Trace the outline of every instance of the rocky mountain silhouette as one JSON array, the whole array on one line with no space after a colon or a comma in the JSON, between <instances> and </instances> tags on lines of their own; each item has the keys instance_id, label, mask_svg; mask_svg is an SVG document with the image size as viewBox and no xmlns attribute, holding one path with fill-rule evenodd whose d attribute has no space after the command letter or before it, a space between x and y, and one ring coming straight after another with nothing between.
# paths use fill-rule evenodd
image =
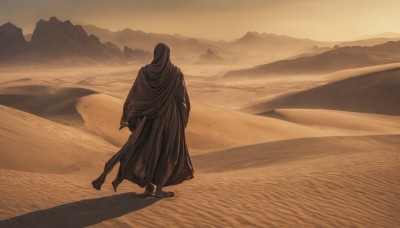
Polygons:
<instances>
[{"instance_id":1,"label":"rocky mountain silhouette","mask_svg":"<svg viewBox=\"0 0 400 228\"><path fill-rule=\"evenodd\" d=\"M26 42L21 29L9 23L5 24L0 27L0 46L2 59L6 61L17 61L19 60L37 62L42 62L43 60L56 61L60 59L71 59L77 61L85 60L94 61L120 61L125 59L123 52L115 45L110 42L102 43L99 38L93 35L88 35L82 26L72 24L69 20L61 21L55 17L51 17L48 21L42 20L38 21L34 31L29 42Z\"/></svg>"},{"instance_id":2,"label":"rocky mountain silhouette","mask_svg":"<svg viewBox=\"0 0 400 228\"><path fill-rule=\"evenodd\" d=\"M106 43L104 44L100 42L99 38L93 35L88 36L88 35L81 25L73 25L69 20L62 22L55 17L53 17L48 21L41 20L37 23L30 42L31 51L44 57L62 57L69 56L73 57L78 56L87 57L95 59L108 59L116 57L122 57L122 52L114 45L110 43Z\"/></svg>"},{"instance_id":3,"label":"rocky mountain silhouette","mask_svg":"<svg viewBox=\"0 0 400 228\"><path fill-rule=\"evenodd\" d=\"M198 63L208 63L206 64L220 63L224 61L224 59L212 49L210 48L209 47L205 53L200 55Z\"/></svg>"},{"instance_id":4,"label":"rocky mountain silhouette","mask_svg":"<svg viewBox=\"0 0 400 228\"><path fill-rule=\"evenodd\" d=\"M156 44L160 42L165 43L172 49L171 55L177 59L185 59L190 60L197 59L200 53L204 53L208 47L214 47L213 44L205 44L199 40L194 38L190 38L178 35L174 35L157 33L147 33L140 30L125 29L118 31L112 31L105 29L92 25L85 25L84 28L89 34L93 34L101 38L102 40L111 42L121 47L127 46L134 49L137 48L142 49L145 51L152 52Z\"/></svg>"},{"instance_id":5,"label":"rocky mountain silhouette","mask_svg":"<svg viewBox=\"0 0 400 228\"><path fill-rule=\"evenodd\" d=\"M133 48L135 49L129 48L131 47L124 46L123 55L124 53L125 58L132 60L150 60L151 58L151 53L142 49L138 48Z\"/></svg>"},{"instance_id":6,"label":"rocky mountain silhouette","mask_svg":"<svg viewBox=\"0 0 400 228\"><path fill-rule=\"evenodd\" d=\"M7 23L1 26L0 27L0 59L10 58L11 57L19 54L24 50L26 46L26 42L24 37L23 34L22 29L10 23Z\"/></svg>"},{"instance_id":7,"label":"rocky mountain silhouette","mask_svg":"<svg viewBox=\"0 0 400 228\"><path fill-rule=\"evenodd\" d=\"M209 49L229 57L243 56L244 53L258 55L270 55L277 52L283 56L289 57L295 54L300 54L305 50L315 45L322 46L330 46L337 43L327 42L321 42L308 39L300 39L287 36L254 32L248 32L242 37L231 42L221 41L214 41L206 39L195 38L187 37L175 34L147 33L139 30L125 29L118 31L112 31L92 25L85 25L84 28L89 34L93 34L99 37L103 40L112 42L120 47L127 46L135 48L141 48L147 51L151 51L158 42L164 42L168 44L173 51L172 55L178 58L197 59Z\"/></svg>"}]
</instances>

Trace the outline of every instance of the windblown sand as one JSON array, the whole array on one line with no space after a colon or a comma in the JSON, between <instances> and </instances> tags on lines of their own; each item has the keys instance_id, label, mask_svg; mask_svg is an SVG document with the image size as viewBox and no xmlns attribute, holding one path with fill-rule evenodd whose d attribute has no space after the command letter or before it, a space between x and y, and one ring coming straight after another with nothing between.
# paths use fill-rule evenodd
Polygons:
<instances>
[{"instance_id":1,"label":"windblown sand","mask_svg":"<svg viewBox=\"0 0 400 228\"><path fill-rule=\"evenodd\" d=\"M203 69L182 65L193 107L186 133L196 178L166 189L176 192L175 198L162 199L146 198L140 194L144 190L129 182L123 182L117 193L113 192L111 182L115 176L115 169L109 176L101 191L94 190L90 183L99 174L108 158L114 154L129 136L129 130L118 131L122 105L134 79L138 66L58 69L2 69L0 85L0 221L0 227L78 227L95 225L100 227L211 226L307 227L312 226L333 227L400 227L400 116L395 114L400 106L392 105L391 100L400 100L398 83L400 73L397 64L345 71L328 75L276 77L248 81L241 79L234 81L218 77L228 69L213 67ZM358 84L369 83L365 90L350 89L341 81L356 77ZM344 108L337 94L348 93L350 105ZM295 103L304 94L319 102L307 103ZM378 77L382 70L389 70L391 77ZM332 90L321 89L328 85ZM373 109L383 105L384 109Z\"/></svg>"}]
</instances>

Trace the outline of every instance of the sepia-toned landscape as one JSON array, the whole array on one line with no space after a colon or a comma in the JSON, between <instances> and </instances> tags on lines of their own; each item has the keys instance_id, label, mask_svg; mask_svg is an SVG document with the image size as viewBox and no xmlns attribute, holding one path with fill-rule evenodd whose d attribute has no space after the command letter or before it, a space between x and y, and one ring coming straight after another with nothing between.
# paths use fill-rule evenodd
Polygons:
<instances>
[{"instance_id":1,"label":"sepia-toned landscape","mask_svg":"<svg viewBox=\"0 0 400 228\"><path fill-rule=\"evenodd\" d=\"M322 41L251 31L231 41L196 38L176 34L150 33L132 29L113 31L93 25L80 25L65 18L50 17L38 21L32 34L26 34L17 24L5 23L0 29L0 227L83 227L87 226L112 227L193 227L400 227L400 35L341 41ZM151 61L154 47L159 42L165 42L171 48L171 59L184 73L192 107L186 133L187 141L195 172L193 179L167 189L175 192L175 197L163 199L142 196L143 189L125 180L115 193L111 184L117 169L111 173L101 191L94 190L91 183L103 169L105 163L126 142L131 132L127 129L118 130L123 103L141 66Z\"/></svg>"}]
</instances>

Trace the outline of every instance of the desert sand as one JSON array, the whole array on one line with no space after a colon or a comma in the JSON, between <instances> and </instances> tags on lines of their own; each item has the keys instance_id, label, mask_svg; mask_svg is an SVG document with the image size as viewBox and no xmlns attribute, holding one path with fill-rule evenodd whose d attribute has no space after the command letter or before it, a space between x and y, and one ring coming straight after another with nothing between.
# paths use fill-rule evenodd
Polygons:
<instances>
[{"instance_id":1,"label":"desert sand","mask_svg":"<svg viewBox=\"0 0 400 228\"><path fill-rule=\"evenodd\" d=\"M271 77L248 80L223 78L224 73L239 66L200 66L187 65L180 66L186 76L186 82L193 107L186 132L190 152L195 171L195 178L167 189L175 192L175 197L164 199L147 198L141 195L143 189L125 180L115 194L111 185L115 170L109 176L101 191L94 190L90 183L101 171L105 162L116 152L129 136L128 129L118 130L123 103L138 70L139 65L36 69L32 68L0 68L0 184L0 227L80 227L93 225L102 227L209 226L307 227L311 226L332 227L400 227L400 167L399 64L381 66L347 70L330 74L288 77ZM358 89L351 87L357 83L367 85Z\"/></svg>"}]
</instances>

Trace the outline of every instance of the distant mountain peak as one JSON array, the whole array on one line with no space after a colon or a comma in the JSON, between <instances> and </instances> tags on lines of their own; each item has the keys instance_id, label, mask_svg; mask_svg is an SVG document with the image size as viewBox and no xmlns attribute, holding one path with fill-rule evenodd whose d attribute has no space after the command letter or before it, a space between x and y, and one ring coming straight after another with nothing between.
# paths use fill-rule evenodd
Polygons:
<instances>
[{"instance_id":1,"label":"distant mountain peak","mask_svg":"<svg viewBox=\"0 0 400 228\"><path fill-rule=\"evenodd\" d=\"M216 55L214 51L210 48L208 48L206 52L206 55Z\"/></svg>"},{"instance_id":2,"label":"distant mountain peak","mask_svg":"<svg viewBox=\"0 0 400 228\"><path fill-rule=\"evenodd\" d=\"M72 25L72 23L68 20L64 22L60 21L57 17L53 16L51 17L50 17L48 21L41 19L37 22L36 26L41 26L45 24L58 25L65 23L69 25Z\"/></svg>"},{"instance_id":3,"label":"distant mountain peak","mask_svg":"<svg viewBox=\"0 0 400 228\"><path fill-rule=\"evenodd\" d=\"M10 22L8 22L0 26L0 28L5 29L19 28Z\"/></svg>"},{"instance_id":4,"label":"distant mountain peak","mask_svg":"<svg viewBox=\"0 0 400 228\"><path fill-rule=\"evenodd\" d=\"M134 49L127 47L129 46L124 46L124 48L123 53L126 58L133 60L137 60L150 59L151 57L151 53L142 49L138 48L134 48Z\"/></svg>"},{"instance_id":5,"label":"distant mountain peak","mask_svg":"<svg viewBox=\"0 0 400 228\"><path fill-rule=\"evenodd\" d=\"M47 42L51 39L62 39L61 35L66 38L67 37L70 39L82 41L86 39L88 35L81 25L74 25L68 20L63 22L53 16L48 20L50 21L41 20L37 23L36 27L32 35L31 41L32 43L43 42Z\"/></svg>"},{"instance_id":6,"label":"distant mountain peak","mask_svg":"<svg viewBox=\"0 0 400 228\"><path fill-rule=\"evenodd\" d=\"M200 55L199 63L215 63L223 61L223 58L216 53L212 48L208 48L204 54Z\"/></svg>"},{"instance_id":7,"label":"distant mountain peak","mask_svg":"<svg viewBox=\"0 0 400 228\"><path fill-rule=\"evenodd\" d=\"M254 36L261 36L262 34L256 31L249 31L244 35L249 37Z\"/></svg>"},{"instance_id":8,"label":"distant mountain peak","mask_svg":"<svg viewBox=\"0 0 400 228\"><path fill-rule=\"evenodd\" d=\"M22 29L9 22L0 26L0 55L5 55L16 46L20 45L24 45L26 41L23 35Z\"/></svg>"},{"instance_id":9,"label":"distant mountain peak","mask_svg":"<svg viewBox=\"0 0 400 228\"><path fill-rule=\"evenodd\" d=\"M107 60L114 59L118 60L123 58L122 52L114 45L110 43L102 43L99 38L93 35L88 36L88 35L82 26L72 24L70 20L61 21L56 17L51 17L47 21L42 19L37 22L33 33L30 42L26 42L21 29L20 29L13 25L9 24L4 25L6 32L0 32L0 46L10 46L17 41L21 40L17 43L18 49L12 50L8 47L7 55L16 59L20 57L27 58L37 61L41 61L41 59L59 59L72 57L74 60L76 57L94 60ZM20 56L13 50L19 50Z\"/></svg>"},{"instance_id":10,"label":"distant mountain peak","mask_svg":"<svg viewBox=\"0 0 400 228\"><path fill-rule=\"evenodd\" d=\"M57 18L58 17L53 16L51 18L50 16L49 22L54 23L62 22Z\"/></svg>"},{"instance_id":11,"label":"distant mountain peak","mask_svg":"<svg viewBox=\"0 0 400 228\"><path fill-rule=\"evenodd\" d=\"M262 41L264 41L268 39L278 39L282 38L297 39L285 36L278 35L271 33L262 33L255 31L248 31L244 36L233 42L236 43L247 43L257 41L257 42Z\"/></svg>"},{"instance_id":12,"label":"distant mountain peak","mask_svg":"<svg viewBox=\"0 0 400 228\"><path fill-rule=\"evenodd\" d=\"M5 34L15 33L22 34L22 29L13 24L9 22L6 23L0 26L0 31Z\"/></svg>"}]
</instances>

